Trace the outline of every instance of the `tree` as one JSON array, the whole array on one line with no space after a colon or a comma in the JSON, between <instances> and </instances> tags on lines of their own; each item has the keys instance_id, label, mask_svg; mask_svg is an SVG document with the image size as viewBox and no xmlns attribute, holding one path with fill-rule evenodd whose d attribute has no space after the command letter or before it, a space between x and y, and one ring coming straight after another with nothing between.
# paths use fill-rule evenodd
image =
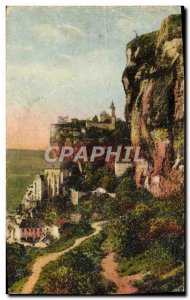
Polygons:
<instances>
[{"instance_id":1,"label":"tree","mask_svg":"<svg viewBox=\"0 0 190 300\"><path fill-rule=\"evenodd\" d=\"M98 118L96 114L92 119L92 122L97 123L98 122Z\"/></svg>"},{"instance_id":2,"label":"tree","mask_svg":"<svg viewBox=\"0 0 190 300\"><path fill-rule=\"evenodd\" d=\"M103 207L104 212L105 216L105 219L114 219L118 218L121 214L120 208L120 204L119 204L118 200L111 198L107 198L107 199Z\"/></svg>"},{"instance_id":3,"label":"tree","mask_svg":"<svg viewBox=\"0 0 190 300\"><path fill-rule=\"evenodd\" d=\"M101 177L100 178L98 184L99 182L99 186L100 186L106 190L106 191L110 192L114 192L116 187L116 178L115 174L111 173L107 173Z\"/></svg>"},{"instance_id":4,"label":"tree","mask_svg":"<svg viewBox=\"0 0 190 300\"><path fill-rule=\"evenodd\" d=\"M116 123L116 127L112 135L112 139L114 140L115 144L121 143L125 141L125 146L127 141L128 143L130 139L130 134L127 123L124 121L118 119Z\"/></svg>"},{"instance_id":5,"label":"tree","mask_svg":"<svg viewBox=\"0 0 190 300\"><path fill-rule=\"evenodd\" d=\"M125 176L124 175L121 179L119 184L116 190L117 195L120 197L130 197L135 198L133 197L135 192L136 192L136 188L135 183L132 177Z\"/></svg>"},{"instance_id":6,"label":"tree","mask_svg":"<svg viewBox=\"0 0 190 300\"><path fill-rule=\"evenodd\" d=\"M28 264L31 260L31 258L28 254L27 248L22 245L16 243L14 244L7 244L7 270L8 282L8 286L11 287L13 283L29 274Z\"/></svg>"}]
</instances>

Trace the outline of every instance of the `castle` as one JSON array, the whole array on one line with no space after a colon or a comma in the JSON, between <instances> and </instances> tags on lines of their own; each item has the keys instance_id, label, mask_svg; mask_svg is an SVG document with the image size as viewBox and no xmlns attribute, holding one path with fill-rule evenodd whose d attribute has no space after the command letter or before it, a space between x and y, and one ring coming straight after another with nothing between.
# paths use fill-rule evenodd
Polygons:
<instances>
[{"instance_id":1,"label":"castle","mask_svg":"<svg viewBox=\"0 0 190 300\"><path fill-rule=\"evenodd\" d=\"M50 145L62 143L64 141L62 140L71 139L74 143L81 140L85 138L86 134L86 131L90 128L94 127L102 129L111 130L109 131L115 130L116 122L116 109L114 104L112 100L112 102L110 106L111 111L111 115L104 111L100 114L99 119L96 115L92 120L79 120L76 118L71 119L71 122L64 121L64 118L60 117L58 118L58 122L54 124L51 124L50 129Z\"/></svg>"},{"instance_id":2,"label":"castle","mask_svg":"<svg viewBox=\"0 0 190 300\"><path fill-rule=\"evenodd\" d=\"M113 102L113 100L110 106L111 112L111 116L107 113L104 111L100 114L99 119L97 122L95 122L92 120L86 120L86 128L89 128L94 127L104 129L111 130L115 130L116 121L116 117L115 110L116 112L115 106Z\"/></svg>"}]
</instances>

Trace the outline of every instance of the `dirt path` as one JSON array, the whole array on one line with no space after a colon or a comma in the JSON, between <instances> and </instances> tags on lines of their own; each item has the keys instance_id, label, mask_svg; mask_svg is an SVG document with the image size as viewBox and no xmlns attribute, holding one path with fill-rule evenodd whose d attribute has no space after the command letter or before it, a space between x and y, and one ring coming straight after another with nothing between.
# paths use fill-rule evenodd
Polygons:
<instances>
[{"instance_id":1,"label":"dirt path","mask_svg":"<svg viewBox=\"0 0 190 300\"><path fill-rule=\"evenodd\" d=\"M74 244L70 247L62 251L46 254L36 259L33 265L32 269L32 273L28 280L25 284L22 290L21 294L31 294L35 285L37 282L39 278L41 271L42 273L42 268L50 262L55 260L61 256L67 253L73 249L77 247L84 241L95 235L96 235L100 232L102 228L101 225L105 223L106 222L96 222L94 223L90 226L96 230L91 234L90 235L79 238L76 239Z\"/></svg>"},{"instance_id":2,"label":"dirt path","mask_svg":"<svg viewBox=\"0 0 190 300\"><path fill-rule=\"evenodd\" d=\"M114 259L114 253L111 253L106 256L106 257L102 259L101 265L103 270L102 274L106 279L111 281L115 283L117 287L116 295L117 294L135 294L139 291L131 284L130 285L130 281L135 280L141 279L143 275L142 273L137 274L129 276L120 276L117 271L118 265L118 264Z\"/></svg>"}]
</instances>

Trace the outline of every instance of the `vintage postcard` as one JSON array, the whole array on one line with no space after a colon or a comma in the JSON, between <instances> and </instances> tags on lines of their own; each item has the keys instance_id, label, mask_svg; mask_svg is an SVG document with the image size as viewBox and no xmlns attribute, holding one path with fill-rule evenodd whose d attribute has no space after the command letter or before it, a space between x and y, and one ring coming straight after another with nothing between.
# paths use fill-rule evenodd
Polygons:
<instances>
[{"instance_id":1,"label":"vintage postcard","mask_svg":"<svg viewBox=\"0 0 190 300\"><path fill-rule=\"evenodd\" d=\"M184 159L184 46L184 8L179 6L98 6L94 7L82 6L7 6L6 11L6 43L7 153L7 211L6 215L7 259L7 294L58 295L78 295L185 294L184 205L185 200Z\"/></svg>"}]
</instances>

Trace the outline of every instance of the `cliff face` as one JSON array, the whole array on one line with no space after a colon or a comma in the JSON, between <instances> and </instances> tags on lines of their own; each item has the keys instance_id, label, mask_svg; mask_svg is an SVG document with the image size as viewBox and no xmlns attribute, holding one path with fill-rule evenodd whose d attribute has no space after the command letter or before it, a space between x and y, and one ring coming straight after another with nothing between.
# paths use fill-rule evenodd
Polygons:
<instances>
[{"instance_id":1,"label":"cliff face","mask_svg":"<svg viewBox=\"0 0 190 300\"><path fill-rule=\"evenodd\" d=\"M138 37L131 41L127 46L127 65L124 71L122 79L124 88L126 95L126 119L129 125L132 146L141 146L142 154L146 162L136 165L136 176L135 176L137 187L144 186L156 196L166 196L179 188L183 181L183 158L184 136L184 80L182 28L181 15L171 15L165 19L162 23L159 31L149 33Z\"/></svg>"}]
</instances>

